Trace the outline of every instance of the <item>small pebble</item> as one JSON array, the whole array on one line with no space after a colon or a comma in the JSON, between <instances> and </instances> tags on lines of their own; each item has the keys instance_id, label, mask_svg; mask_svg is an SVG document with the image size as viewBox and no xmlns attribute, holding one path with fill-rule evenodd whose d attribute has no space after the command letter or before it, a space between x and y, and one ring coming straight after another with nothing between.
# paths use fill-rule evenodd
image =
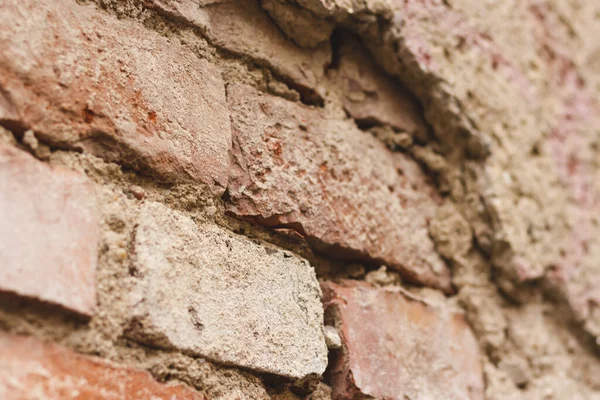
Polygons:
<instances>
[{"instance_id":1,"label":"small pebble","mask_svg":"<svg viewBox=\"0 0 600 400\"><path fill-rule=\"evenodd\" d=\"M146 194L143 188L140 187L135 185L131 185L128 189L129 191L136 199L141 200L145 198L146 196Z\"/></svg>"},{"instance_id":2,"label":"small pebble","mask_svg":"<svg viewBox=\"0 0 600 400\"><path fill-rule=\"evenodd\" d=\"M340 336L336 328L332 326L325 326L324 328L324 332L326 344L329 350L330 349L340 349L342 345Z\"/></svg>"}]
</instances>

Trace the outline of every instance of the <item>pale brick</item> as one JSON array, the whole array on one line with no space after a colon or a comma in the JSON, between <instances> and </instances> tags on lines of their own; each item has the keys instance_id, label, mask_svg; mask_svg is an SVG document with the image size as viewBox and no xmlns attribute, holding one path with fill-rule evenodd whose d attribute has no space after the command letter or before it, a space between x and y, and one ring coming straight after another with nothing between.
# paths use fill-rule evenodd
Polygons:
<instances>
[{"instance_id":1,"label":"pale brick","mask_svg":"<svg viewBox=\"0 0 600 400\"><path fill-rule=\"evenodd\" d=\"M149 400L185 400L183 399L200 400L206 398L201 394L182 384L162 384L155 381L147 372L113 365L99 359L80 355L54 344L44 343L36 339L0 333L0 398L8 400L15 399L38 399L53 400L76 399L120 400L124 399Z\"/></svg>"},{"instance_id":2,"label":"pale brick","mask_svg":"<svg viewBox=\"0 0 600 400\"><path fill-rule=\"evenodd\" d=\"M57 167L52 168L35 159L30 155L16 148L0 145L0 290L34 298L61 306L81 314L92 315L96 301L95 277L99 236L99 225L93 186L83 174Z\"/></svg>"},{"instance_id":3,"label":"pale brick","mask_svg":"<svg viewBox=\"0 0 600 400\"><path fill-rule=\"evenodd\" d=\"M328 119L323 111L262 93L246 85L229 85L228 92L234 139L232 154L233 165L227 194L229 211L240 217L271 226L293 228L305 235L314 248L330 256L384 263L402 272L407 280L450 290L450 278L448 268L438 255L428 234L427 220L435 215L437 200L416 163L404 155L389 153L381 142L346 121Z\"/></svg>"},{"instance_id":4,"label":"pale brick","mask_svg":"<svg viewBox=\"0 0 600 400\"><path fill-rule=\"evenodd\" d=\"M375 288L365 283L354 281L344 281L339 284L328 282L323 284L326 318L335 321L342 337L343 347L341 351L333 355L330 366L331 382L333 386L333 399L352 399L367 396L389 399L444 399L448 400L483 399L483 374L477 342L462 315L441 307L430 305L397 289L385 289Z\"/></svg>"},{"instance_id":5,"label":"pale brick","mask_svg":"<svg viewBox=\"0 0 600 400\"><path fill-rule=\"evenodd\" d=\"M224 86L218 69L181 46L131 21L120 21L90 6L83 6L71 1L34 0L10 0L3 3L0 13L0 22L5 28L0 33L0 81L0 121L20 128L33 129L38 137L56 146L84 150L99 156L169 180L193 180L209 184L217 194L222 193L227 181L228 152L231 142L230 128L224 94Z\"/></svg>"},{"instance_id":6,"label":"pale brick","mask_svg":"<svg viewBox=\"0 0 600 400\"><path fill-rule=\"evenodd\" d=\"M320 290L314 271L307 261L268 245L256 243L211 224L197 224L191 219L158 203L147 203L140 211L135 235L136 273L139 279L133 301L135 305L129 336L142 342L167 348L174 348L221 363L294 378L323 374L327 363L327 351L323 331L323 312L320 301Z\"/></svg>"}]
</instances>

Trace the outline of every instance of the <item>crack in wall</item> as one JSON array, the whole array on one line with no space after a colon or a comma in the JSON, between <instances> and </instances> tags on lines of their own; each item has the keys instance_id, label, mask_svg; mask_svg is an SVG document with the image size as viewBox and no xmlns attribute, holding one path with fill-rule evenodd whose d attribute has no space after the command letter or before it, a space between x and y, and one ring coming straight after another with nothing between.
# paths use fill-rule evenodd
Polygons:
<instances>
[{"instance_id":1,"label":"crack in wall","mask_svg":"<svg viewBox=\"0 0 600 400\"><path fill-rule=\"evenodd\" d=\"M513 338L494 341L485 320L488 316L480 314L499 312L505 318L515 313L515 309L529 307L526 303L545 304L550 301L543 297L548 294L539 278L515 286L515 277L499 263L505 253L511 251L510 244L497 235L502 228L497 216L490 210L489 199L477 181L483 178L490 153L491 140L478 131L476 123L468 118L466 105L443 90L444 82L418 69L411 51L407 49L402 35L396 36L394 19L402 16L368 10L350 16L338 11L329 12L325 18L361 35L383 67L390 73L409 85L422 101L424 117L429 118L435 137L414 145L390 144L393 149L401 148L419 161L427 172L438 180L437 188L457 205L456 214L448 215L448 220L459 215L471 227L474 237L471 248L461 252L441 252L440 248L449 243L439 239L439 234L430 234L434 239L438 236L438 252L453 265L455 278L461 289L458 299L470 315L470 321L482 343L485 353L496 370L501 370L504 353L510 353L506 347L518 347ZM179 18L167 17L168 23L154 10L149 18L148 10L139 2L147 27L164 33L164 28L177 38L186 29L192 29L196 35L207 41L210 48L193 51L202 56L221 58L243 64L245 69L266 69L269 76L295 90L294 83L263 61L248 57L242 53L232 52L211 42L201 29ZM346 276L345 265L331 265L329 260L320 261L306 249L302 250L284 234L277 238L268 230L223 216L222 205L216 200L216 210L212 216L218 223L248 236L268 237L271 242L305 256L313 263L326 265L317 269L321 277ZM165 195L160 201L194 214L203 214L197 210L207 206L187 199L173 199ZM333 62L326 68L333 69L339 68L339 45L334 38L338 31L334 31L331 40ZM482 292L498 302L487 309L474 305ZM37 331L13 321L14 315L6 318L5 326L11 326L16 331ZM26 129L4 121L4 126L15 132L15 136L22 138ZM300 97L305 104L323 106L323 101L316 101L306 94ZM276 224L272 228L290 228L303 235L303 228L294 225ZM75 339L74 346L95 353L94 345L82 344ZM595 350L579 333L574 334L590 353ZM103 349L103 356L119 359L118 351ZM507 322L505 327L498 330L506 337L510 335L510 327ZM185 379L192 381L196 387L202 387L201 383L190 374ZM528 368L533 368L535 354L528 356ZM168 28L153 26L152 18L160 21ZM490 387L494 384L495 372L488 374ZM519 383L519 390L526 390L529 383ZM52 153L63 153L60 148L52 147ZM374 127L368 123L362 127L373 131ZM51 337L64 337L70 334L64 332ZM49 322L53 329L63 323ZM262 81L259 86L264 90L269 85ZM164 372L155 372L156 376L166 376ZM563 332L556 322L555 331ZM313 16L317 16L316 10L308 10ZM32 319L44 318L34 313ZM154 185L145 181L140 186ZM430 95L440 89L437 97ZM477 292L474 296L469 296L469 291ZM101 178L111 181L115 177ZM381 129L387 125L375 125ZM490 263L497 265L490 269ZM376 267L367 263L368 268Z\"/></svg>"}]
</instances>

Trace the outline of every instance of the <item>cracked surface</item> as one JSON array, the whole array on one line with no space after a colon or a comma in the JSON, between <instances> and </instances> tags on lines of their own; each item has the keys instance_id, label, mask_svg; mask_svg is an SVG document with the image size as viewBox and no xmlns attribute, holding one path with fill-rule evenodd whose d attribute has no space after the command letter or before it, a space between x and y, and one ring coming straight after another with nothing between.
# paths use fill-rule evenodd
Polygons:
<instances>
[{"instance_id":1,"label":"cracked surface","mask_svg":"<svg viewBox=\"0 0 600 400\"><path fill-rule=\"evenodd\" d=\"M144 223L175 213L192 224L206 224L276 244L307 258L321 280L355 279L461 307L481 349L486 399L596 399L600 393L598 349L600 334L600 192L599 123L600 63L598 6L590 1L534 0L501 2L415 0L273 0L253 1L95 0L102 10L63 2L81 11L80 20L102 21L104 36L89 43L73 32L35 38L31 32L70 27L71 10L54 22L30 6L25 25L12 24L11 10L28 8L13 1L0 12L10 28L0 38L9 50L0 54L0 123L15 134L0 132L2 142L29 151L45 162L78 170L94 180L101 210L101 243L97 277L98 303L90 322L74 321L55 309L25 300L0 302L0 328L56 341L77 350L150 371L157 380L183 380L212 398L301 398L314 389L313 398L331 398L332 380L282 381L264 371L294 378L324 370L324 355L311 371L290 362L276 371L223 357L218 343L212 353L149 348L170 342L167 335L131 335L130 292L138 287L146 264L134 255L137 209L143 201L159 204ZM146 164L137 162L151 153L127 141L141 133L156 136L172 155ZM108 105L89 114L78 94L121 92L124 100L99 97ZM100 64L116 77L117 86L76 81ZM195 332L206 325L197 307L184 307L186 330ZM143 96L126 127L112 106L129 107L137 87ZM111 63L131 45L131 57L156 52L142 67L125 56L126 72ZM78 44L78 54L89 55L76 63L59 53L62 43ZM157 176L172 182L193 171L195 183L162 184L143 176ZM219 139L218 152L196 145L199 136ZM201 112L208 102L219 118L206 126ZM39 80L27 66L35 61L46 78ZM134 44L118 37L113 31L139 36ZM173 256L189 251L185 243L173 250L163 242ZM33 97L21 81L40 87ZM41 2L42 11L64 6ZM173 72L177 78L172 86L163 83ZM181 99L197 99L186 108L179 104ZM445 289L449 295L413 283ZM160 72L152 81L142 74ZM89 152L57 151L58 147ZM14 51L25 43L28 52ZM54 70L44 60L56 60ZM43 49L44 58L30 50ZM62 86L70 75L74 84ZM138 172L122 172L122 165Z\"/></svg>"},{"instance_id":2,"label":"cracked surface","mask_svg":"<svg viewBox=\"0 0 600 400\"><path fill-rule=\"evenodd\" d=\"M528 281L541 279L556 287L565 297L575 316L590 334L597 335L596 308L598 304L597 266L598 254L598 213L597 154L598 132L595 128L599 108L594 75L583 61L597 51L589 41L599 25L592 3L570 4L558 1L512 2L483 9L469 2L407 1L353 2L298 1L293 3L322 18L327 29L332 20L357 32L387 71L404 81L420 98L446 164L441 170L424 163L448 182L448 192L464 214L479 219L468 196L479 196L489 225L475 233L500 276L497 282L506 294L518 299L520 288ZM280 25L295 24L293 20L272 15ZM574 21L587 21L588 28ZM463 172L467 165L471 176Z\"/></svg>"},{"instance_id":3,"label":"cracked surface","mask_svg":"<svg viewBox=\"0 0 600 400\"><path fill-rule=\"evenodd\" d=\"M328 118L324 112L260 93L248 86L230 84L227 94L231 112L234 141L232 174L228 189L228 209L236 215L272 226L289 226L304 234L316 249L329 255L342 258L375 259L403 272L407 279L450 291L449 272L445 264L433 251L433 244L428 237L427 219L434 215L439 198L427 190L427 183L411 160L389 153L379 141L355 128L350 122Z\"/></svg>"},{"instance_id":4,"label":"cracked surface","mask_svg":"<svg viewBox=\"0 0 600 400\"><path fill-rule=\"evenodd\" d=\"M0 110L0 121L23 130L31 129L42 139L59 147L86 151L110 161L117 161L137 170L170 181L180 180L195 181L213 186L216 194L222 193L227 183L228 150L231 143L230 131L224 99L224 86L219 70L205 60L200 60L181 46L145 29L141 25L124 23L111 16L101 14L92 6L72 5L50 1L36 2L10 1L3 7L0 19L9 28L0 32L0 45L6 50L0 53L0 76L3 96L8 100Z\"/></svg>"}]
</instances>

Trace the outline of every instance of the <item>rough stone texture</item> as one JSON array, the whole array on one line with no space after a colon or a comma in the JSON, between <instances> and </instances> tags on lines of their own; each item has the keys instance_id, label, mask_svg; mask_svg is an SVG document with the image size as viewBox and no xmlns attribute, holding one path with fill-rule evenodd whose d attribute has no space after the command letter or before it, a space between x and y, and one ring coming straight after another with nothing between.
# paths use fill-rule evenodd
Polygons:
<instances>
[{"instance_id":1,"label":"rough stone texture","mask_svg":"<svg viewBox=\"0 0 600 400\"><path fill-rule=\"evenodd\" d=\"M334 27L334 24L325 24L308 10L289 3L282 3L278 0L261 0L261 6L276 20L294 19L295 24L283 24L279 25L289 38L302 47L315 47L329 40L331 34Z\"/></svg>"},{"instance_id":2,"label":"rough stone texture","mask_svg":"<svg viewBox=\"0 0 600 400\"><path fill-rule=\"evenodd\" d=\"M297 251L312 262L321 282L351 278L378 286L367 290L364 283L336 285L349 292L372 293L378 301L351 302L351 306L377 318L377 325L353 321L359 332L386 334L378 326L398 329L406 310L424 310L422 321L443 324L419 331L417 349L430 359L401 390L410 398L466 398L463 378L452 380L448 391L415 397L416 389L437 390L456 371L438 369L464 341L452 339L453 327L464 333L464 321L447 308L461 308L477 340L483 369L475 386L481 389L482 372L486 400L596 400L600 392L600 365L596 344L599 336L600 182L599 92L600 88L599 3L591 0L456 1L450 0L179 0L91 0L100 10L76 0L9 3L0 12L5 28L0 37L0 126L0 143L29 150L40 160L83 172L93 180L101 213L96 310L89 322L4 292L0 297L17 301L0 301L0 329L41 337L136 368L148 368L157 379L177 379L189 383L211 399L326 399L354 395L346 388L389 390L378 398L399 397L384 366L361 370L330 392L331 373L320 382L306 369L317 342L331 347L330 371L339 366L340 345L360 350L365 341L337 340L333 315L315 325L313 347L297 348L301 318L292 313L289 326L276 311L261 320L290 340L279 347L267 341L279 363L269 370L240 362L266 357L251 329L231 332L236 311L249 302L206 294L201 283L218 288L225 282L256 299L260 312L274 310L262 304L294 304L284 289L299 266L294 255L279 266L282 278L263 283L264 271L281 252L263 241ZM185 183L156 184L159 171L139 162L156 158L115 140L107 145L124 113L140 109L135 139L150 132L143 119L164 121L165 164L206 145L176 132L203 132L223 145L219 164L209 157L191 158L200 165L220 165L220 184L208 174L198 178L176 172L166 178L189 180ZM235 139L232 169L227 171L230 129L209 130L199 118L217 114L184 101L200 102L206 87L220 87L220 98L205 101L225 111L218 116L229 125L222 86L229 87ZM256 265L240 255L231 279L204 278L229 263L214 260L227 249L203 236L225 237L267 260ZM78 87L104 100L106 118L86 112ZM5 87L38 96L27 100L19 115ZM153 225L147 253L136 254L137 234ZM206 318L220 313L197 314L201 303L216 309L219 300L229 319ZM194 234L180 234L168 220L181 218ZM450 288L449 273L441 259L449 266L456 295L448 298L434 287ZM196 339L207 325L214 328L209 345ZM216 227L213 222L245 236L265 240L252 242ZM133 171L91 156L96 154L138 169ZM35 111L37 127L27 131L28 110ZM409 354L396 369L424 360ZM459 356L469 357L476 347L471 339ZM413 337L393 334L388 342L393 345ZM313 273L296 279L314 287ZM102 137L88 132L102 121ZM219 75L223 82L214 85L203 78ZM86 79L98 66L99 80ZM369 349L368 357L389 357ZM242 337L244 345L225 342Z\"/></svg>"},{"instance_id":3,"label":"rough stone texture","mask_svg":"<svg viewBox=\"0 0 600 400\"><path fill-rule=\"evenodd\" d=\"M177 349L222 363L298 379L323 373L327 364L327 350L323 333L323 313L320 302L321 293L314 271L307 261L300 259L288 252L232 234L214 225L206 224L196 225L193 220L158 203L149 203L141 209L135 234L135 267L139 280L134 300L134 308L130 336L146 343Z\"/></svg>"},{"instance_id":4,"label":"rough stone texture","mask_svg":"<svg viewBox=\"0 0 600 400\"><path fill-rule=\"evenodd\" d=\"M55 304L84 315L92 315L96 301L96 271L99 236L99 224L93 186L83 174L61 168L51 168L21 150L0 143L0 290L34 298Z\"/></svg>"},{"instance_id":5,"label":"rough stone texture","mask_svg":"<svg viewBox=\"0 0 600 400\"><path fill-rule=\"evenodd\" d=\"M81 6L68 1L11 1L4 2L0 14L0 23L6 27L0 34L0 86L2 95L0 103L0 121L5 124L33 130L38 137L57 146L88 151L105 159L125 164L144 173L150 173L169 180L193 180L210 185L217 194L222 193L227 183L228 150L231 144L230 129L224 94L224 86L218 70L205 60L201 60L178 44L145 29L141 25L122 22L97 10L92 6Z\"/></svg>"},{"instance_id":6,"label":"rough stone texture","mask_svg":"<svg viewBox=\"0 0 600 400\"><path fill-rule=\"evenodd\" d=\"M579 58L599 23L590 21L586 15L597 13L592 1L578 6L559 1L539 2L514 2L514 7L495 6L480 14L480 6L461 5L452 10L440 2L427 2L422 5L403 3L401 10L407 17L402 32L408 51L414 54L419 70L453 84L438 87L429 95L447 103L442 96L449 97L461 107L453 109L441 104L455 119L470 120L469 124L460 123L473 135L488 138L491 144L491 152L483 167L485 178L480 181L478 190L484 195L494 230L491 255L493 263L501 273L517 285L533 279L544 278L558 284L575 313L592 335L600 338L598 268L600 225L597 218L600 202L598 180L597 129L599 110L598 91L586 84ZM447 123L433 109L429 118L443 139ZM506 280L500 284L507 293L516 292ZM448 52L457 42L462 46L459 52ZM588 32L583 27L586 23L591 27ZM510 21L509 26L499 21Z\"/></svg>"},{"instance_id":7,"label":"rough stone texture","mask_svg":"<svg viewBox=\"0 0 600 400\"><path fill-rule=\"evenodd\" d=\"M427 130L417 103L410 93L389 76L378 66L356 38L349 36L342 36L338 51L339 64L336 68L332 68L329 73L331 80L337 88L345 110L360 124L365 126L376 125L389 125L395 129L422 138L426 135Z\"/></svg>"},{"instance_id":8,"label":"rough stone texture","mask_svg":"<svg viewBox=\"0 0 600 400\"><path fill-rule=\"evenodd\" d=\"M300 92L304 100L311 103L322 99L322 89L320 85L324 75L324 69L330 61L331 55L328 44L324 43L313 50L299 48L291 44L260 7L257 0L228 1L221 4L212 4L208 7L198 7L197 1L189 0L178 1L168 0L152 0L151 5L166 13L184 19L189 23L202 29L204 33L211 43L239 56L248 58L257 64L269 67L291 86Z\"/></svg>"},{"instance_id":9,"label":"rough stone texture","mask_svg":"<svg viewBox=\"0 0 600 400\"><path fill-rule=\"evenodd\" d=\"M358 33L383 67L413 90L424 105L427 120L434 129L438 148L447 163L439 172L448 183L447 190L473 225L487 222L474 231L481 248L491 256L498 284L506 294L520 301L527 295L528 282L542 280L556 287L587 331L598 339L600 335L598 268L600 225L597 218L600 201L597 124L600 113L598 81L598 44L594 39L600 31L597 1L515 1L493 4L483 2L407 1L397 0L354 3L343 1L286 1L301 6L322 18L322 25L328 29L332 20ZM283 26L296 24L292 18L277 18L278 13L270 13ZM281 28L291 33L292 27Z\"/></svg>"},{"instance_id":10,"label":"rough stone texture","mask_svg":"<svg viewBox=\"0 0 600 400\"><path fill-rule=\"evenodd\" d=\"M203 395L181 384L162 384L155 381L147 372L115 366L95 358L80 355L54 344L47 344L32 338L0 333L0 399L46 399L50 400L69 399L97 399L182 400L204 400Z\"/></svg>"},{"instance_id":11,"label":"rough stone texture","mask_svg":"<svg viewBox=\"0 0 600 400\"><path fill-rule=\"evenodd\" d=\"M477 342L462 315L440 306L433 306L395 289L381 289L356 281L345 281L339 284L325 283L323 287L326 313L339 327L343 343L343 350L335 356L329 371L333 385L333 399L352 399L367 396L390 399L483 399L483 373Z\"/></svg>"},{"instance_id":12,"label":"rough stone texture","mask_svg":"<svg viewBox=\"0 0 600 400\"><path fill-rule=\"evenodd\" d=\"M427 185L418 168L398 168L394 163L401 159L408 167L415 164L402 155L391 155L379 141L345 121L330 119L322 111L261 93L248 86L231 84L227 92L231 115L234 139L232 172L228 189L229 210L238 216L248 218L267 225L292 227L307 237L317 249L331 256L351 257L377 260L401 271L412 281L446 289L450 288L449 270L434 249L427 231L427 219L435 213L436 199L420 187Z\"/></svg>"}]
</instances>

